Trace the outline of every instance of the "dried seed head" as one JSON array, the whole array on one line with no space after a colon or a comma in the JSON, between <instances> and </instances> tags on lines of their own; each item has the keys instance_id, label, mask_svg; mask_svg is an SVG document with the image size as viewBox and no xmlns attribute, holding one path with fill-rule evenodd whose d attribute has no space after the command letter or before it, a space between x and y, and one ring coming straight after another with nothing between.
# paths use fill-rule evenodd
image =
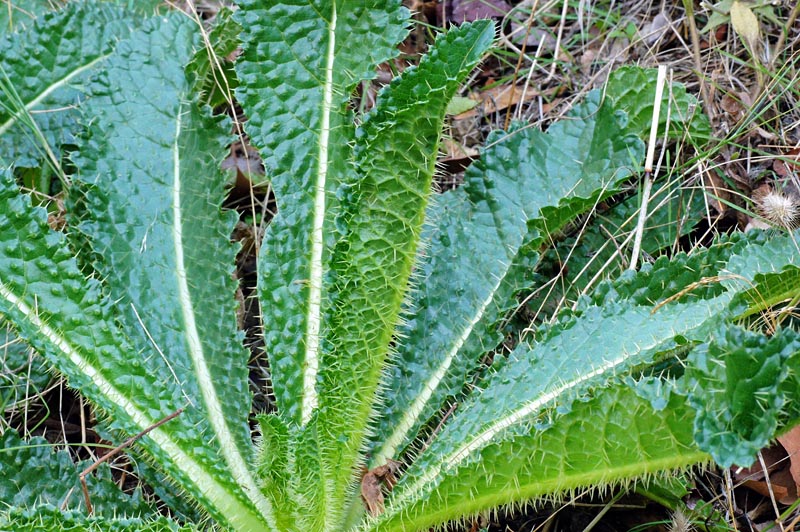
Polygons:
<instances>
[{"instance_id":1,"label":"dried seed head","mask_svg":"<svg viewBox=\"0 0 800 532\"><path fill-rule=\"evenodd\" d=\"M771 191L754 199L760 215L768 222L776 226L788 229L793 229L797 227L800 220L800 198L796 198L791 194L784 194L776 190Z\"/></svg>"},{"instance_id":2,"label":"dried seed head","mask_svg":"<svg viewBox=\"0 0 800 532\"><path fill-rule=\"evenodd\" d=\"M696 530L691 521L690 518L679 509L676 509L672 515L672 519L667 531L671 532L693 532Z\"/></svg>"}]
</instances>

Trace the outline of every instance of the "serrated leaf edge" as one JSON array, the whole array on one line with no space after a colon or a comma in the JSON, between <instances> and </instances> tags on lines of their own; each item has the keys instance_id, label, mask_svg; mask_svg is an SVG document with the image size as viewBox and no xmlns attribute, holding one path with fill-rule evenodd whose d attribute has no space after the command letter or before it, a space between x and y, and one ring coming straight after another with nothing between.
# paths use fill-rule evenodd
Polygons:
<instances>
[{"instance_id":1,"label":"serrated leaf edge","mask_svg":"<svg viewBox=\"0 0 800 532\"><path fill-rule=\"evenodd\" d=\"M434 481L443 469L452 469L470 457L474 453L493 441L495 437L504 430L522 422L527 418L556 401L560 396L567 396L572 389L580 389L584 385L605 374L614 374L616 369L625 367L630 364L631 353L621 352L617 357L608 360L571 380L564 382L533 400L510 411L487 426L467 440L463 441L461 445L424 472L413 484L403 489L401 494L392 502L392 507L400 509L419 494L424 492L425 486ZM641 352L657 347L664 339L652 338L649 345L638 345L636 351ZM722 303L730 300L731 294L723 294L712 300ZM715 308L709 304L706 309Z\"/></svg>"},{"instance_id":2,"label":"serrated leaf edge","mask_svg":"<svg viewBox=\"0 0 800 532\"><path fill-rule=\"evenodd\" d=\"M175 135L172 148L173 160L173 184L172 189L173 223L172 230L176 261L176 275L178 282L178 296L186 330L186 337L189 349L189 353L194 365L200 391L207 409L208 419L219 441L225 460L235 479L243 485L244 491L255 506L273 529L277 529L275 515L270 501L266 499L258 488L245 460L241 455L226 421L206 359L194 315L195 311L189 288L189 283L184 260L182 233L181 188L182 184L180 150L179 142L182 128L182 111L177 112Z\"/></svg>"},{"instance_id":3,"label":"serrated leaf edge","mask_svg":"<svg viewBox=\"0 0 800 532\"><path fill-rule=\"evenodd\" d=\"M379 466L394 457L398 446L402 443L408 432L414 425L438 386L445 376L456 356L475 327L485 314L486 310L493 300L504 278L499 276L497 282L481 305L478 311L464 328L437 369L431 374L421 392L410 406L406 409L405 413L397 425L396 429L384 442L380 449L375 453L375 457L372 463Z\"/></svg>"},{"instance_id":4,"label":"serrated leaf edge","mask_svg":"<svg viewBox=\"0 0 800 532\"><path fill-rule=\"evenodd\" d=\"M22 314L43 336L75 365L81 373L90 379L103 395L130 415L134 422L143 429L156 424L158 420L152 419L139 409L92 365L78 351L64 336L43 321L36 310L14 294L4 283L0 282L0 295ZM253 515L252 510L235 497L190 456L180 449L164 430L158 427L149 432L147 436L154 441L197 486L198 490L214 502L218 509L225 515L231 517L231 522L241 522L243 526L252 526L254 521L262 523L260 516Z\"/></svg>"}]
</instances>

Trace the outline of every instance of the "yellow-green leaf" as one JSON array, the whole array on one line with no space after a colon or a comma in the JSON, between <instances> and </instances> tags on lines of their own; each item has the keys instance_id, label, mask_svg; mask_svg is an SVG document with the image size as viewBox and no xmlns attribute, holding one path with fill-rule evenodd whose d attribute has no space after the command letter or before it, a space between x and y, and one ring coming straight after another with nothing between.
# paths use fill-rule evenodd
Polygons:
<instances>
[{"instance_id":1,"label":"yellow-green leaf","mask_svg":"<svg viewBox=\"0 0 800 532\"><path fill-rule=\"evenodd\" d=\"M750 7L746 3L736 0L734 0L731 6L730 15L732 25L734 29L746 42L749 47L753 48L757 42L760 36L760 28L758 19Z\"/></svg>"}]
</instances>

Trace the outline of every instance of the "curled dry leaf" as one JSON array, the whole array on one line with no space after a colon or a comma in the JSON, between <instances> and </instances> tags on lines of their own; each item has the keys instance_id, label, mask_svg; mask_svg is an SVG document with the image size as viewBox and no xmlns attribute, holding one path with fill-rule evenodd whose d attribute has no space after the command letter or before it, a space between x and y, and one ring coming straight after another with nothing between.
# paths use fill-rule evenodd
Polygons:
<instances>
[{"instance_id":1,"label":"curled dry leaf","mask_svg":"<svg viewBox=\"0 0 800 532\"><path fill-rule=\"evenodd\" d=\"M788 455L789 461L789 465L788 469L794 483L794 497L792 501L793 503L800 494L800 426L794 428L785 434L777 438L779 442L783 447Z\"/></svg>"},{"instance_id":2,"label":"curled dry leaf","mask_svg":"<svg viewBox=\"0 0 800 532\"><path fill-rule=\"evenodd\" d=\"M388 460L386 464L379 466L368 471L363 475L361 483L361 496L367 510L371 516L376 516L381 514L385 511L382 487L384 484L390 492L397 482L397 477L402 463L394 460Z\"/></svg>"},{"instance_id":3,"label":"curled dry leaf","mask_svg":"<svg viewBox=\"0 0 800 532\"><path fill-rule=\"evenodd\" d=\"M752 105L752 101L748 93L742 92L729 92L724 94L720 102L720 106L730 117L735 122L737 122L745 116L746 112Z\"/></svg>"},{"instance_id":4,"label":"curled dry leaf","mask_svg":"<svg viewBox=\"0 0 800 532\"><path fill-rule=\"evenodd\" d=\"M791 504L797 497L796 487L788 470L789 464L785 450L781 446L776 444L761 451L761 455L766 466L766 471L758 459L749 468L732 468L732 476L735 482L766 497L770 497L770 491L777 502Z\"/></svg>"},{"instance_id":5,"label":"curled dry leaf","mask_svg":"<svg viewBox=\"0 0 800 532\"><path fill-rule=\"evenodd\" d=\"M784 155L784 159L775 159L773 163L773 169L779 177L789 177L796 173L800 172L800 148L794 148ZM790 161L785 160L790 158Z\"/></svg>"},{"instance_id":6,"label":"curled dry leaf","mask_svg":"<svg viewBox=\"0 0 800 532\"><path fill-rule=\"evenodd\" d=\"M734 480L743 482L743 485L766 497L773 495L776 501L782 504L792 504L797 501L800 490L800 425L777 438L779 442L761 452L767 470L766 474L760 462L756 461L750 468L733 470Z\"/></svg>"}]
</instances>

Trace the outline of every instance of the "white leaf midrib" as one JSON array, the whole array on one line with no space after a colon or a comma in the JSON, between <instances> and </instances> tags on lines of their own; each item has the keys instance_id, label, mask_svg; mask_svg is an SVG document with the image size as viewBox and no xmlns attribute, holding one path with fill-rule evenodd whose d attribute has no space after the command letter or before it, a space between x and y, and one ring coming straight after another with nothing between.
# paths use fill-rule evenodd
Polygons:
<instances>
[{"instance_id":1,"label":"white leaf midrib","mask_svg":"<svg viewBox=\"0 0 800 532\"><path fill-rule=\"evenodd\" d=\"M324 229L326 210L326 192L329 167L329 149L334 88L333 84L335 55L337 14L334 2L330 23L328 27L328 46L325 61L325 78L322 93L320 128L316 177L314 184L314 200L313 223L311 235L311 248L308 305L306 316L306 326L303 377L303 388L301 410L301 424L307 424L318 404L318 396L316 388L316 382L319 369L323 266L322 259L324 248Z\"/></svg>"},{"instance_id":2,"label":"white leaf midrib","mask_svg":"<svg viewBox=\"0 0 800 532\"><path fill-rule=\"evenodd\" d=\"M143 431L159 422L149 416L132 402L121 392L93 365L69 341L64 335L44 322L37 311L16 295L4 284L0 281L0 296L7 301L23 315L47 341L61 353L84 375L93 383L101 394L128 414L136 425ZM232 524L241 523L241 530L250 530L255 524L262 525L261 516L256 515L226 488L211 475L192 457L183 451L162 427L157 427L147 434L170 458L175 465L188 476L202 495L212 501L220 512L229 517Z\"/></svg>"},{"instance_id":3,"label":"white leaf midrib","mask_svg":"<svg viewBox=\"0 0 800 532\"><path fill-rule=\"evenodd\" d=\"M274 530L278 529L272 505L263 495L237 445L224 414L215 383L206 359L205 349L202 343L195 318L195 308L191 296L184 255L182 207L181 200L182 186L180 139L182 131L182 115L183 111L182 106L177 112L175 134L172 149L173 158L172 195L172 211L173 216L172 233L175 256L175 270L179 303L185 327L185 338L210 425L216 437L226 463L234 478L239 482L245 493Z\"/></svg>"}]
</instances>

